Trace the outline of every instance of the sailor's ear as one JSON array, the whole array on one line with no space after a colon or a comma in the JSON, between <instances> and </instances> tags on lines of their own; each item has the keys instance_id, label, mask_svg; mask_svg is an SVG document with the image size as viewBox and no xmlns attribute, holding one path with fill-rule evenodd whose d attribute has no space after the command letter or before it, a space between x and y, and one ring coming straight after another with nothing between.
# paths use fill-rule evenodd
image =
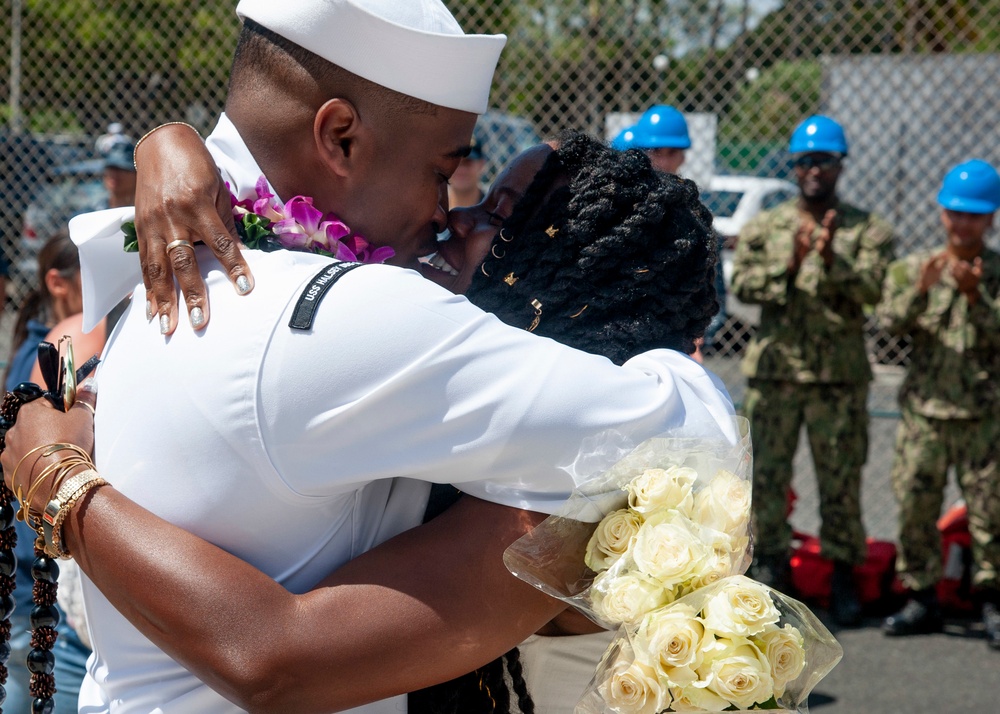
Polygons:
<instances>
[{"instance_id":1,"label":"sailor's ear","mask_svg":"<svg viewBox=\"0 0 1000 714\"><path fill-rule=\"evenodd\" d=\"M372 129L362 121L355 105L345 98L333 98L323 104L316 113L314 120L314 137L316 146L321 158L337 175L346 176L356 170L365 160L364 156L368 153L372 143Z\"/></svg>"}]
</instances>

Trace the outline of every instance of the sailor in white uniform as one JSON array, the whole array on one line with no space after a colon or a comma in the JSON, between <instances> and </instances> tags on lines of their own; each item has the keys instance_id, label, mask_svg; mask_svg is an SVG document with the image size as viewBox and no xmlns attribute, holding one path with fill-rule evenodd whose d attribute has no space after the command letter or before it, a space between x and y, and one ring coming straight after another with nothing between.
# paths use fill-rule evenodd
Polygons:
<instances>
[{"instance_id":1,"label":"sailor in white uniform","mask_svg":"<svg viewBox=\"0 0 1000 714\"><path fill-rule=\"evenodd\" d=\"M154 513L246 560L292 592L306 592L334 569L390 537L420 523L431 482L455 484L467 494L510 507L548 513L559 507L574 485L567 471L585 439L613 429L636 442L672 427L692 424L732 437L732 404L722 384L685 355L663 349L641 355L621 366L510 327L408 269L366 264L332 281L331 259L296 252L245 253L258 285L249 296L238 296L205 248L197 251L217 319L203 334L182 328L165 341L140 304L133 304L108 342L100 372L101 405L96 422L95 462L121 492ZM358 43L383 50L390 59L350 68L357 75L442 107L482 113L499 50L495 43L451 44L460 29L438 0L402 4L394 0L242 0L237 12L340 65L359 51ZM240 711L146 639L86 579L85 598L94 652L81 696L81 712L196 714ZM121 253L120 223L130 216L112 211L80 217L71 228L81 250L87 323L95 320L131 290L141 291L136 255ZM251 195L261 170L233 122L223 115L207 143L225 178L240 197ZM368 713L405 711L404 697L356 709ZM424 71L439 63L450 65L445 90ZM146 416L149 404L163 411L153 426ZM390 60L403 45L411 51L404 60Z\"/></svg>"}]
</instances>

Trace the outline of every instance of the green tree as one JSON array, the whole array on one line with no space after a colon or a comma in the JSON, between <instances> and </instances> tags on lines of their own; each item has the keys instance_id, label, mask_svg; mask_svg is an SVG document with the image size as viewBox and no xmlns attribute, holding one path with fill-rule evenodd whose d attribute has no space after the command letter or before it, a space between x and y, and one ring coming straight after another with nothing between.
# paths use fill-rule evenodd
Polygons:
<instances>
[{"instance_id":1,"label":"green tree","mask_svg":"<svg viewBox=\"0 0 1000 714\"><path fill-rule=\"evenodd\" d=\"M23 0L22 53L22 90L23 112L31 126L45 120L47 130L82 128L91 133L101 132L109 121L122 120L131 131L138 132L166 118L182 116L195 101L204 107L204 114L212 118L222 106L231 54L240 25L230 3L203 3L187 0ZM4 77L9 76L9 53L4 55ZM10 35L10 17L3 17L5 36Z\"/></svg>"}]
</instances>

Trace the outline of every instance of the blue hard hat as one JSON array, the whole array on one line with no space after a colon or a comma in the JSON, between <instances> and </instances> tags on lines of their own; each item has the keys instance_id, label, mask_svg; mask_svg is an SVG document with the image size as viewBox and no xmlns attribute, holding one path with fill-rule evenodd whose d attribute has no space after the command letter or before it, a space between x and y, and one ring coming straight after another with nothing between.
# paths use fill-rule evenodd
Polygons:
<instances>
[{"instance_id":1,"label":"blue hard hat","mask_svg":"<svg viewBox=\"0 0 1000 714\"><path fill-rule=\"evenodd\" d=\"M847 156L848 146L845 134L841 125L831 118L821 115L813 115L806 119L796 127L792 134L789 146L789 152L794 154L815 152L836 153Z\"/></svg>"},{"instance_id":2,"label":"blue hard hat","mask_svg":"<svg viewBox=\"0 0 1000 714\"><path fill-rule=\"evenodd\" d=\"M618 133L611 142L612 148L623 151L634 147L634 142L635 136L634 127L627 127Z\"/></svg>"},{"instance_id":3,"label":"blue hard hat","mask_svg":"<svg viewBox=\"0 0 1000 714\"><path fill-rule=\"evenodd\" d=\"M687 149L691 147L691 142L686 121L682 113L673 107L665 105L654 105L643 114L633 128L634 134L634 142L632 146L645 149L664 148L674 148Z\"/></svg>"},{"instance_id":4,"label":"blue hard hat","mask_svg":"<svg viewBox=\"0 0 1000 714\"><path fill-rule=\"evenodd\" d=\"M951 169L944 178L937 200L939 204L946 209L969 213L984 214L996 212L1000 206L1000 175L994 167L985 161L977 159L973 159L960 164Z\"/></svg>"}]
</instances>

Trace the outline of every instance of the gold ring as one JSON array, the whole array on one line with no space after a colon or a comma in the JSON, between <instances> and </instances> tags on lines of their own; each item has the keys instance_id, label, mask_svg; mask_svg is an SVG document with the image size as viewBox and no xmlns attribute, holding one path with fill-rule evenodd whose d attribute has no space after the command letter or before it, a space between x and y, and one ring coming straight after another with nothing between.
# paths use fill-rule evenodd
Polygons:
<instances>
[{"instance_id":1,"label":"gold ring","mask_svg":"<svg viewBox=\"0 0 1000 714\"><path fill-rule=\"evenodd\" d=\"M177 248L181 247L185 247L195 249L191 241L180 239L171 242L167 244L166 248L166 252L169 256L170 251Z\"/></svg>"},{"instance_id":2,"label":"gold ring","mask_svg":"<svg viewBox=\"0 0 1000 714\"><path fill-rule=\"evenodd\" d=\"M94 407L88 402L78 399L75 404L79 404L85 407L91 411L93 416L96 417L96 411Z\"/></svg>"}]
</instances>

